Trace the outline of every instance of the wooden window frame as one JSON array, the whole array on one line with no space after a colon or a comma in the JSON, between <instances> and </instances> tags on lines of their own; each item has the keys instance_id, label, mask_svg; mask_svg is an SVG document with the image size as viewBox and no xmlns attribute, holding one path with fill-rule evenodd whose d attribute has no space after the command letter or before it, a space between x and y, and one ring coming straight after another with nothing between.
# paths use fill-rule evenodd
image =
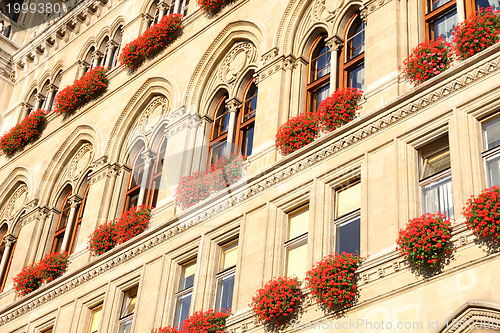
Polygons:
<instances>
[{"instance_id":1,"label":"wooden window frame","mask_svg":"<svg viewBox=\"0 0 500 333\"><path fill-rule=\"evenodd\" d=\"M175 302L174 305L174 321L173 325L176 326L175 322L177 318L178 312L180 310L177 306L179 299L191 293L191 300L188 313L192 313L192 307L194 291L194 286L196 282L196 270L193 279L193 284L189 287L185 288L181 290L181 289L182 273L185 268L191 265L198 265L197 258L183 263L179 266L181 266L180 275L178 279L177 291L174 297ZM183 320L181 320L177 326L180 327Z\"/></svg>"},{"instance_id":2,"label":"wooden window frame","mask_svg":"<svg viewBox=\"0 0 500 333\"><path fill-rule=\"evenodd\" d=\"M64 235L66 232L71 208L71 204L69 207L68 212L68 219L65 224L64 227L60 227L61 219L63 217L64 213L64 208L68 202L69 198L72 194L72 190L70 190L65 197L62 203L58 219L57 221L55 230L53 236L50 251L50 253L58 252L62 250L62 249L57 250L56 245L57 247L57 240L60 238L64 239Z\"/></svg>"},{"instance_id":3,"label":"wooden window frame","mask_svg":"<svg viewBox=\"0 0 500 333\"><path fill-rule=\"evenodd\" d=\"M492 159L500 157L500 145L492 148L487 149L485 139L485 134L484 125L487 123L496 119L500 122L500 117L496 112L495 114L482 120L481 123L481 135L482 151L481 155L483 162L483 166L485 173L485 181L488 188L495 184L490 184L489 178L488 165L488 161Z\"/></svg>"},{"instance_id":4,"label":"wooden window frame","mask_svg":"<svg viewBox=\"0 0 500 333\"><path fill-rule=\"evenodd\" d=\"M231 129L229 123L229 127L226 132L218 133L218 137L215 137L215 126L218 119L226 116L226 114L229 114L226 107L226 102L229 98L229 95L226 91L218 100L214 109L213 116L213 120L211 128L210 135L209 151L207 163L208 167L210 167L212 158L212 153L213 147L221 143L226 142L226 146L228 143L228 134ZM217 117L216 115L220 107L224 107L226 111L221 116Z\"/></svg>"},{"instance_id":5,"label":"wooden window frame","mask_svg":"<svg viewBox=\"0 0 500 333\"><path fill-rule=\"evenodd\" d=\"M359 17L360 20L362 20L358 11L349 19L348 23L344 32L344 41L343 45L342 50L339 54L339 62L338 60L339 68L339 77L338 88L345 88L349 87L348 82L348 73L360 65L365 63L366 40L364 41L365 45L365 50L361 53L353 58L348 60L347 58L348 42L348 35L354 21ZM366 24L365 27L366 30Z\"/></svg>"},{"instance_id":6,"label":"wooden window frame","mask_svg":"<svg viewBox=\"0 0 500 333\"><path fill-rule=\"evenodd\" d=\"M3 273L3 276L0 276L0 293L3 292L7 281L8 273L9 273L13 258L13 255L15 251L17 243L17 237L11 246L11 247L8 260ZM0 242L2 242L4 238L7 234L7 230L6 230L0 239ZM20 233L21 229L20 229L18 233L18 238ZM3 247L6 245L2 245ZM2 258L1 256L0 259Z\"/></svg>"},{"instance_id":7,"label":"wooden window frame","mask_svg":"<svg viewBox=\"0 0 500 333\"><path fill-rule=\"evenodd\" d=\"M136 285L129 288L123 292L122 303L121 303L119 319L118 320L118 327L119 333L121 328L120 326L129 320L131 320L133 326L134 316L136 312L137 302L139 292L138 285ZM132 297L128 294L133 288L137 288L136 294L135 297L135 303L134 307L133 312L127 315L124 315L123 313L125 309L124 308L127 302L131 301Z\"/></svg>"},{"instance_id":8,"label":"wooden window frame","mask_svg":"<svg viewBox=\"0 0 500 333\"><path fill-rule=\"evenodd\" d=\"M433 22L444 15L452 11L457 9L456 2L458 0L452 0L449 2L434 10L429 7L429 0L422 0L424 7L424 21L425 39L434 40L437 38L434 36L434 32L429 28L432 23ZM474 0L465 0L466 7L471 5L466 5ZM471 11L466 10L467 13Z\"/></svg>"},{"instance_id":9,"label":"wooden window frame","mask_svg":"<svg viewBox=\"0 0 500 333\"><path fill-rule=\"evenodd\" d=\"M215 301L214 308L218 311L222 311L222 309L217 309L218 304L217 305L217 300L219 296L220 291L218 287L219 285L219 281L222 281L223 279L232 275L236 276L236 269L237 265L236 264L225 269L220 270L223 263L222 258L223 260L224 250L226 248L228 248L234 245L237 247L236 251L240 250L239 249L239 240L240 239L236 238L220 246L220 254L218 272L216 275L216 285L215 298L214 303ZM234 292L233 294L233 303L234 301ZM224 310L229 310L228 308ZM233 287L234 289L234 284Z\"/></svg>"},{"instance_id":10,"label":"wooden window frame","mask_svg":"<svg viewBox=\"0 0 500 333\"><path fill-rule=\"evenodd\" d=\"M90 317L88 323L88 327L87 332L90 333L98 333L102 322L103 302L101 302L90 308L89 307L90 313ZM99 325L98 323L99 329L96 331L91 331L93 321L95 314L99 308L100 312L101 310L101 317L99 320Z\"/></svg>"},{"instance_id":11,"label":"wooden window frame","mask_svg":"<svg viewBox=\"0 0 500 333\"><path fill-rule=\"evenodd\" d=\"M161 177L162 179L164 164L160 161L164 161L167 148L167 139L164 135L160 140L158 147L158 151L156 155L155 161L152 168L149 176L148 187L145 198L145 204L152 207L155 207L157 203L157 195L159 191L159 183L157 188L154 182L158 181L161 182Z\"/></svg>"},{"instance_id":12,"label":"wooden window frame","mask_svg":"<svg viewBox=\"0 0 500 333\"><path fill-rule=\"evenodd\" d=\"M285 241L283 245L284 252L283 253L283 274L287 276L288 268L288 254L289 249L295 245L304 246L308 246L309 244L308 239L309 227L310 217L308 223L308 231L289 240L289 234L290 220L293 215L297 215L306 211L310 211L310 204L306 203L286 213ZM305 243L301 245L299 244L305 242Z\"/></svg>"},{"instance_id":13,"label":"wooden window frame","mask_svg":"<svg viewBox=\"0 0 500 333\"><path fill-rule=\"evenodd\" d=\"M312 95L319 89L329 84L332 73L333 68L330 68L330 73L326 74L319 78L313 79L313 65L314 61L318 59L321 55L313 59L312 60L313 55L321 41L326 39L326 35L319 35L315 40L309 52L308 56L309 62L307 68L307 78L308 82L306 86L306 113L316 112L312 110Z\"/></svg>"},{"instance_id":14,"label":"wooden window frame","mask_svg":"<svg viewBox=\"0 0 500 333\"><path fill-rule=\"evenodd\" d=\"M145 145L142 146L138 151L133 161L132 168L129 177L126 194L125 195L124 206L123 210L124 212L129 210L133 207L130 206L131 197L135 195L135 194L139 195L141 189L142 177L141 181L133 186L132 185L134 174L134 170L136 170L136 165L137 161L140 157L140 155L146 150ZM144 168L145 166L145 160L138 166ZM143 169L143 173L142 178L144 176L144 171Z\"/></svg>"},{"instance_id":15,"label":"wooden window frame","mask_svg":"<svg viewBox=\"0 0 500 333\"><path fill-rule=\"evenodd\" d=\"M236 123L236 128L235 132L236 134L235 143L236 141L241 152L243 152L243 141L244 135L242 134L253 126L255 132L255 120L258 109L258 103L256 108L250 118L243 120L243 118L247 110L247 103L251 104L252 99L254 98L258 99L258 87L256 86L257 90L256 94L249 97L247 95L250 89L255 82L253 77L248 83L243 93L243 98L242 107L238 115ZM252 144L253 147L253 141Z\"/></svg>"},{"instance_id":16,"label":"wooden window frame","mask_svg":"<svg viewBox=\"0 0 500 333\"><path fill-rule=\"evenodd\" d=\"M78 234L82 223L84 211L85 209L88 192L90 188L89 184L88 183L84 191L83 197L79 205L75 219L75 222L73 226L73 230L71 232L71 240L70 238L68 253L70 254L74 252L74 247L75 249Z\"/></svg>"}]
</instances>

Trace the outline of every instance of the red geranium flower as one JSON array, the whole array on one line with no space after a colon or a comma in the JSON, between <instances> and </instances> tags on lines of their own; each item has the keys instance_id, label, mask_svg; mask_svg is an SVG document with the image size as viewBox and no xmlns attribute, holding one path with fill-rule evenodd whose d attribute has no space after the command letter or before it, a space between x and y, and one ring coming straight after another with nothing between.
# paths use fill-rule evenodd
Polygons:
<instances>
[{"instance_id":1,"label":"red geranium flower","mask_svg":"<svg viewBox=\"0 0 500 333\"><path fill-rule=\"evenodd\" d=\"M468 200L463 209L463 214L466 219L466 224L469 229L473 231L475 235L482 238L490 237L497 242L500 240L499 230L500 232L500 187L494 185L493 187L485 189L477 196L472 195Z\"/></svg>"}]
</instances>

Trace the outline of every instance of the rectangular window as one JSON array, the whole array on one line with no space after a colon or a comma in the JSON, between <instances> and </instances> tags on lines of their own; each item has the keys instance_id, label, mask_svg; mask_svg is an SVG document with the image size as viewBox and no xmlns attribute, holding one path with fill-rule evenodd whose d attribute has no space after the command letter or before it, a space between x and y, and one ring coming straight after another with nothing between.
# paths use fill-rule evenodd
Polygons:
<instances>
[{"instance_id":1,"label":"rectangular window","mask_svg":"<svg viewBox=\"0 0 500 333\"><path fill-rule=\"evenodd\" d=\"M101 303L96 306L90 309L91 313L90 317L89 328L88 332L91 333L95 333L99 332L100 325L101 321L103 304Z\"/></svg>"},{"instance_id":2,"label":"rectangular window","mask_svg":"<svg viewBox=\"0 0 500 333\"><path fill-rule=\"evenodd\" d=\"M51 327L42 331L40 332L43 333L52 333L53 331L53 327Z\"/></svg>"},{"instance_id":3,"label":"rectangular window","mask_svg":"<svg viewBox=\"0 0 500 333\"><path fill-rule=\"evenodd\" d=\"M483 124L483 138L484 146L483 157L486 167L487 179L489 187L500 184L500 117L496 118L488 121Z\"/></svg>"},{"instance_id":4,"label":"rectangular window","mask_svg":"<svg viewBox=\"0 0 500 333\"><path fill-rule=\"evenodd\" d=\"M287 234L286 241L284 245L285 251L285 276L296 276L300 278L304 278L307 266L307 239L308 233L309 211L308 206L304 206L288 214L287 229Z\"/></svg>"},{"instance_id":5,"label":"rectangular window","mask_svg":"<svg viewBox=\"0 0 500 333\"><path fill-rule=\"evenodd\" d=\"M222 255L221 253L219 272L217 275L216 308L218 311L231 309L232 307L235 278L237 254L238 248L238 241L234 241L222 247Z\"/></svg>"},{"instance_id":6,"label":"rectangular window","mask_svg":"<svg viewBox=\"0 0 500 333\"><path fill-rule=\"evenodd\" d=\"M361 186L361 182L357 181L339 189L335 193L335 214L334 218L335 228L335 251L338 253L346 252L347 253L360 253L360 228Z\"/></svg>"},{"instance_id":7,"label":"rectangular window","mask_svg":"<svg viewBox=\"0 0 500 333\"><path fill-rule=\"evenodd\" d=\"M130 333L131 331L136 303L137 300L138 286L135 286L126 291L123 296L123 300L121 309L120 313L119 324L119 333Z\"/></svg>"},{"instance_id":8,"label":"rectangular window","mask_svg":"<svg viewBox=\"0 0 500 333\"><path fill-rule=\"evenodd\" d=\"M176 307L174 321L174 326L179 327L182 322L189 314L192 297L194 281L196 269L196 261L183 265L182 268L178 291L176 294Z\"/></svg>"},{"instance_id":9,"label":"rectangular window","mask_svg":"<svg viewBox=\"0 0 500 333\"><path fill-rule=\"evenodd\" d=\"M456 4L456 0L424 0L426 10L425 21L427 33L427 38L434 40L441 36L448 42L452 42L452 31L458 22Z\"/></svg>"},{"instance_id":10,"label":"rectangular window","mask_svg":"<svg viewBox=\"0 0 500 333\"><path fill-rule=\"evenodd\" d=\"M454 217L454 208L452 195L451 172L450 153L449 148L448 137L444 137L420 149L421 162L420 177L420 186L422 190L423 208L424 213L435 213L439 211L452 218Z\"/></svg>"},{"instance_id":11,"label":"rectangular window","mask_svg":"<svg viewBox=\"0 0 500 333\"><path fill-rule=\"evenodd\" d=\"M476 0L475 2L476 6L476 10L483 9L488 8L486 7L491 7L495 10L500 10L500 0Z\"/></svg>"}]
</instances>

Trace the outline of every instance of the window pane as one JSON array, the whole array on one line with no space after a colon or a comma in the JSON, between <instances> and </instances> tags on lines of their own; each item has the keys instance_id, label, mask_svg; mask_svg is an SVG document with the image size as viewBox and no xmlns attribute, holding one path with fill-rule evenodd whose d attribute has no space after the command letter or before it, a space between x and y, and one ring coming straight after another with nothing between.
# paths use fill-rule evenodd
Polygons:
<instances>
[{"instance_id":1,"label":"window pane","mask_svg":"<svg viewBox=\"0 0 500 333\"><path fill-rule=\"evenodd\" d=\"M91 333L98 332L98 328L99 329L102 312L102 305L99 305L91 310L91 319L89 327L89 332Z\"/></svg>"},{"instance_id":2,"label":"window pane","mask_svg":"<svg viewBox=\"0 0 500 333\"><path fill-rule=\"evenodd\" d=\"M438 8L451 1L453 0L430 0L428 4L428 8L432 11Z\"/></svg>"},{"instance_id":3,"label":"window pane","mask_svg":"<svg viewBox=\"0 0 500 333\"><path fill-rule=\"evenodd\" d=\"M457 25L458 21L457 16L457 10L455 9L440 17L430 23L430 27L429 27L433 34L433 39L436 39L442 35L447 42L452 42L452 32L453 28Z\"/></svg>"},{"instance_id":4,"label":"window pane","mask_svg":"<svg viewBox=\"0 0 500 333\"><path fill-rule=\"evenodd\" d=\"M493 7L494 10L500 10L500 0L477 0L476 2L476 6L478 10L481 8L485 9L485 8L489 7Z\"/></svg>"},{"instance_id":5,"label":"window pane","mask_svg":"<svg viewBox=\"0 0 500 333\"><path fill-rule=\"evenodd\" d=\"M337 226L336 235L336 249L337 253L345 252L348 253L359 253L360 249L360 215L350 220L342 223Z\"/></svg>"},{"instance_id":6,"label":"window pane","mask_svg":"<svg viewBox=\"0 0 500 333\"><path fill-rule=\"evenodd\" d=\"M336 192L336 211L335 218L343 216L356 210L360 208L361 204L361 183L358 183L349 187L345 189L340 190Z\"/></svg>"},{"instance_id":7,"label":"window pane","mask_svg":"<svg viewBox=\"0 0 500 333\"><path fill-rule=\"evenodd\" d=\"M304 209L299 212L290 214L289 216L288 229L288 236L287 241L295 238L308 232L309 213L308 209Z\"/></svg>"},{"instance_id":8,"label":"window pane","mask_svg":"<svg viewBox=\"0 0 500 333\"><path fill-rule=\"evenodd\" d=\"M226 141L222 141L213 145L211 149L211 158L210 160L211 164L212 164L218 160L225 155L225 154L228 149L226 149L227 147L228 146Z\"/></svg>"},{"instance_id":9,"label":"window pane","mask_svg":"<svg viewBox=\"0 0 500 333\"><path fill-rule=\"evenodd\" d=\"M497 155L487 159L487 164L488 180L489 186L498 185L500 185L500 155Z\"/></svg>"},{"instance_id":10,"label":"window pane","mask_svg":"<svg viewBox=\"0 0 500 333\"><path fill-rule=\"evenodd\" d=\"M352 36L348 38L347 48L348 46L347 55L347 61L352 59L364 52L365 44L365 23L358 18L357 18L355 23L357 27L353 24L351 28L356 30L352 32Z\"/></svg>"},{"instance_id":11,"label":"window pane","mask_svg":"<svg viewBox=\"0 0 500 333\"><path fill-rule=\"evenodd\" d=\"M487 122L483 125L484 147L485 151L496 147L500 145L500 117Z\"/></svg>"},{"instance_id":12,"label":"window pane","mask_svg":"<svg viewBox=\"0 0 500 333\"><path fill-rule=\"evenodd\" d=\"M358 89L363 90L364 90L364 63L363 63L351 70L347 73L348 76L347 81L349 87Z\"/></svg>"},{"instance_id":13,"label":"window pane","mask_svg":"<svg viewBox=\"0 0 500 333\"><path fill-rule=\"evenodd\" d=\"M190 305L192 296L191 292L187 294L182 296L177 299L176 309L176 313L174 322L174 326L179 326L182 322L189 314Z\"/></svg>"},{"instance_id":14,"label":"window pane","mask_svg":"<svg viewBox=\"0 0 500 333\"><path fill-rule=\"evenodd\" d=\"M329 96L329 91L330 85L328 84L313 92L311 98L312 98L311 105L311 112L315 112L318 111L319 106L322 101Z\"/></svg>"},{"instance_id":15,"label":"window pane","mask_svg":"<svg viewBox=\"0 0 500 333\"><path fill-rule=\"evenodd\" d=\"M286 276L296 276L303 279L305 276L307 261L307 239L304 240L286 248Z\"/></svg>"},{"instance_id":16,"label":"window pane","mask_svg":"<svg viewBox=\"0 0 500 333\"><path fill-rule=\"evenodd\" d=\"M223 249L222 262L221 268L220 271L224 271L226 269L231 267L236 266L238 244L237 242L228 246Z\"/></svg>"},{"instance_id":17,"label":"window pane","mask_svg":"<svg viewBox=\"0 0 500 333\"><path fill-rule=\"evenodd\" d=\"M134 311L136 303L138 287L136 286L135 286L124 293L124 297L120 318L121 318L125 317L134 313Z\"/></svg>"},{"instance_id":18,"label":"window pane","mask_svg":"<svg viewBox=\"0 0 500 333\"><path fill-rule=\"evenodd\" d=\"M313 59L312 67L313 71L312 79L313 81L322 77L330 73L331 71L331 54L328 48L328 47L325 46L321 49L320 54L317 58Z\"/></svg>"},{"instance_id":19,"label":"window pane","mask_svg":"<svg viewBox=\"0 0 500 333\"><path fill-rule=\"evenodd\" d=\"M217 291L216 306L216 310L220 310L224 309L226 310L231 309L234 289L235 273L233 273L222 278L218 280Z\"/></svg>"},{"instance_id":20,"label":"window pane","mask_svg":"<svg viewBox=\"0 0 500 333\"><path fill-rule=\"evenodd\" d=\"M180 285L179 290L180 291L184 290L193 286L194 282L194 278L196 270L196 263L193 263L183 267L182 272Z\"/></svg>"},{"instance_id":21,"label":"window pane","mask_svg":"<svg viewBox=\"0 0 500 333\"><path fill-rule=\"evenodd\" d=\"M450 154L449 150L447 147L446 149L431 155L423 159L423 170L422 174L421 179L424 179L430 176L434 175L447 169L451 167Z\"/></svg>"},{"instance_id":22,"label":"window pane","mask_svg":"<svg viewBox=\"0 0 500 333\"><path fill-rule=\"evenodd\" d=\"M424 213L435 213L438 211L445 213L448 217L452 218L454 217L453 204L452 191L451 176L447 176L432 183L423 187Z\"/></svg>"},{"instance_id":23,"label":"window pane","mask_svg":"<svg viewBox=\"0 0 500 333\"><path fill-rule=\"evenodd\" d=\"M251 125L242 130L242 143L241 152L243 156L250 156L252 153L253 148L254 128L254 124Z\"/></svg>"},{"instance_id":24,"label":"window pane","mask_svg":"<svg viewBox=\"0 0 500 333\"><path fill-rule=\"evenodd\" d=\"M133 321L132 318L127 320L126 320L121 323L119 329L119 333L130 333L131 331Z\"/></svg>"}]
</instances>

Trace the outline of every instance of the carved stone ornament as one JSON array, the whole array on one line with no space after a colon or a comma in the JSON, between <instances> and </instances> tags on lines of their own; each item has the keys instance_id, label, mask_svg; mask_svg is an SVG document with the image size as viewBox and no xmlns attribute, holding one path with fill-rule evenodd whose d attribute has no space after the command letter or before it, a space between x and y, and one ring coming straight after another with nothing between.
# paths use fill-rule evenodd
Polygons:
<instances>
[{"instance_id":1,"label":"carved stone ornament","mask_svg":"<svg viewBox=\"0 0 500 333\"><path fill-rule=\"evenodd\" d=\"M247 42L241 42L234 45L233 47L227 54L221 63L218 74L219 80L226 83L232 83L237 77L239 73L244 70L247 65L252 63L257 60L257 53L255 47L251 43Z\"/></svg>"},{"instance_id":2,"label":"carved stone ornament","mask_svg":"<svg viewBox=\"0 0 500 333\"><path fill-rule=\"evenodd\" d=\"M79 178L84 170L89 166L93 159L94 153L92 144L88 143L80 148L74 156L71 161L69 167L68 174L70 179L74 180Z\"/></svg>"},{"instance_id":3,"label":"carved stone ornament","mask_svg":"<svg viewBox=\"0 0 500 333\"><path fill-rule=\"evenodd\" d=\"M153 98L143 112L140 118L138 123L138 127L140 132L145 135L152 131L164 116L167 112L168 100L162 96L158 96Z\"/></svg>"},{"instance_id":4,"label":"carved stone ornament","mask_svg":"<svg viewBox=\"0 0 500 333\"><path fill-rule=\"evenodd\" d=\"M325 0L316 0L313 7L312 18L314 22L323 21L325 21L328 15L328 13L326 10L325 4Z\"/></svg>"},{"instance_id":5,"label":"carved stone ornament","mask_svg":"<svg viewBox=\"0 0 500 333\"><path fill-rule=\"evenodd\" d=\"M9 200L7 205L6 212L6 216L7 218L11 218L15 216L25 205L27 201L28 195L28 190L27 185L23 184L18 187Z\"/></svg>"}]
</instances>

